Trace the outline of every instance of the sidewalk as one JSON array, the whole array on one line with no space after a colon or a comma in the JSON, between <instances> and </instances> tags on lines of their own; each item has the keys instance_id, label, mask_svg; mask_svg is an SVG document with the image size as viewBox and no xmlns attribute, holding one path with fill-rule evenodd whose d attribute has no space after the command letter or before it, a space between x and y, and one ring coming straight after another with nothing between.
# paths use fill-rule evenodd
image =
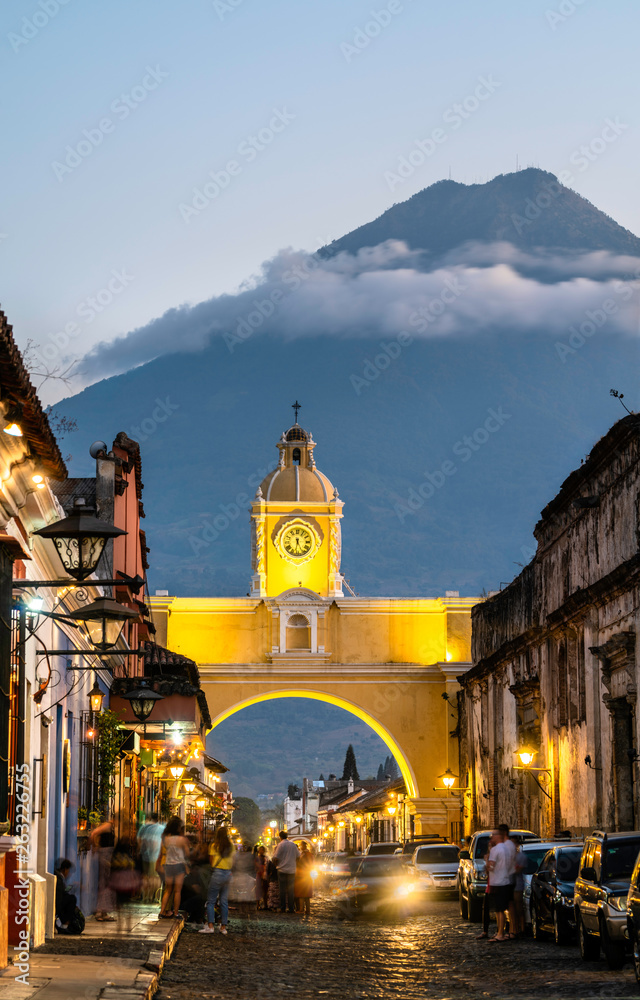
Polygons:
<instances>
[{"instance_id":1,"label":"sidewalk","mask_svg":"<svg viewBox=\"0 0 640 1000\"><path fill-rule=\"evenodd\" d=\"M0 1000L29 1000L33 997L39 1000L147 1000L153 996L165 961L171 954L183 927L184 920L158 920L158 905L135 904L132 908L131 930L118 930L118 922L97 922L93 916L87 918L85 931L78 937L60 935L29 956L28 985L15 981L21 971L12 966L0 973Z\"/></svg>"}]
</instances>

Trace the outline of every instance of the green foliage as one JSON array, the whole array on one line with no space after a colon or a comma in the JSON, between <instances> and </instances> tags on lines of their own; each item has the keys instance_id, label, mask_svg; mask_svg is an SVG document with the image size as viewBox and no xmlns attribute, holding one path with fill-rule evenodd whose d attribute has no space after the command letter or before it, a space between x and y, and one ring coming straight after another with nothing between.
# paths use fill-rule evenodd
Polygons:
<instances>
[{"instance_id":1,"label":"green foliage","mask_svg":"<svg viewBox=\"0 0 640 1000\"><path fill-rule=\"evenodd\" d=\"M358 780L359 776L354 748L352 744L349 744L346 753L343 769L342 780Z\"/></svg>"},{"instance_id":2,"label":"green foliage","mask_svg":"<svg viewBox=\"0 0 640 1000\"><path fill-rule=\"evenodd\" d=\"M118 767L118 756L127 733L121 727L120 721L114 712L108 709L98 714L96 725L98 733L97 747L98 761L98 796L96 806L104 817L108 815L111 803L115 794L115 777Z\"/></svg>"},{"instance_id":3,"label":"green foliage","mask_svg":"<svg viewBox=\"0 0 640 1000\"><path fill-rule=\"evenodd\" d=\"M259 807L255 801L249 798L240 796L235 798L235 809L232 816L233 826L237 828L243 839L247 839L253 843L257 841L262 829L262 819Z\"/></svg>"}]
</instances>

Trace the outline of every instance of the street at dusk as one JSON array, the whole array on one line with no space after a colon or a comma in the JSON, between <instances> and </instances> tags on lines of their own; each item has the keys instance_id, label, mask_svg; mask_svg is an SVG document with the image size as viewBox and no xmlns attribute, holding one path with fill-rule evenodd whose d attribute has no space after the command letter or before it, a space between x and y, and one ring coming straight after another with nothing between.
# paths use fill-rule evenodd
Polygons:
<instances>
[{"instance_id":1,"label":"street at dusk","mask_svg":"<svg viewBox=\"0 0 640 1000\"><path fill-rule=\"evenodd\" d=\"M0 11L3 177L0 217L0 1000L591 1000L640 996L640 265L638 0L459 0L454 5L425 0L134 0L5 0Z\"/></svg>"},{"instance_id":2,"label":"street at dusk","mask_svg":"<svg viewBox=\"0 0 640 1000\"><path fill-rule=\"evenodd\" d=\"M461 922L456 904L440 901L429 904L426 914L392 922L373 918L346 922L337 920L330 901L320 899L308 924L294 918L267 915L256 922L235 924L229 939L202 940L199 936L184 934L162 980L157 1000L188 1000L197 995L212 1000L281 1000L292 995L307 1000L320 996L354 998L392 998L396 1000L444 1000L474 996L501 1000L541 998L636 997L637 987L631 966L617 974L610 973L602 963L584 965L575 947L556 947L553 943L515 942L502 948L476 940L477 926Z\"/></svg>"}]
</instances>

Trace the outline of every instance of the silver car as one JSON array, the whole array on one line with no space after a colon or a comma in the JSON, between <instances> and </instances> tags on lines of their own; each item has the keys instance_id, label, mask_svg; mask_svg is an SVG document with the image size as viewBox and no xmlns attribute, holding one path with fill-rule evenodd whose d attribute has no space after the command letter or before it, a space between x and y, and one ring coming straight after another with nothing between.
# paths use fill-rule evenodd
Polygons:
<instances>
[{"instance_id":1,"label":"silver car","mask_svg":"<svg viewBox=\"0 0 640 1000\"><path fill-rule=\"evenodd\" d=\"M445 891L450 894L457 895L458 883L459 849L454 845L440 843L420 846L413 853L408 869L418 882L421 892Z\"/></svg>"}]
</instances>

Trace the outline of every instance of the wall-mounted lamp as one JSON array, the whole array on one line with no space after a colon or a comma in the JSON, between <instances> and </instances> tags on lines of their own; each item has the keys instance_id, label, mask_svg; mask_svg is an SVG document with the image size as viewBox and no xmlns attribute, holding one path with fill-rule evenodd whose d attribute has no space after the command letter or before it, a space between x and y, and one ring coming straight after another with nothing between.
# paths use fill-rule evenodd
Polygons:
<instances>
[{"instance_id":1,"label":"wall-mounted lamp","mask_svg":"<svg viewBox=\"0 0 640 1000\"><path fill-rule=\"evenodd\" d=\"M590 768L594 770L601 770L603 769L597 767L592 764L592 759L590 755L586 755L584 759L584 763Z\"/></svg>"}]
</instances>

